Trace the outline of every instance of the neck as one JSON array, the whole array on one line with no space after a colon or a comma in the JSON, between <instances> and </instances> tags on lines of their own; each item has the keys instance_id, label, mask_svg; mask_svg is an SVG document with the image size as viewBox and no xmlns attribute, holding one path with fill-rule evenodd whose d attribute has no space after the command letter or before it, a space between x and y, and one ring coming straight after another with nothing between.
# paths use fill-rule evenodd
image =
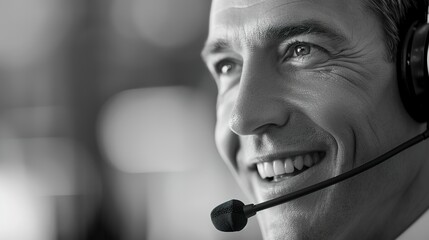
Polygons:
<instances>
[{"instance_id":1,"label":"neck","mask_svg":"<svg viewBox=\"0 0 429 240\"><path fill-rule=\"evenodd\" d=\"M392 230L380 239L393 239L397 237L407 229L429 208L429 191L425 191L427 188L427 184L429 181L429 142L427 140L416 146L418 150L414 157L417 159L408 159L409 162L404 164L405 167L408 164L419 164L419 169L417 173L408 185L408 186L402 193L398 193L400 197L393 207L390 212L390 221L386 221L386 225L384 229L390 229ZM420 159L420 161L416 162L414 161Z\"/></svg>"}]
</instances>

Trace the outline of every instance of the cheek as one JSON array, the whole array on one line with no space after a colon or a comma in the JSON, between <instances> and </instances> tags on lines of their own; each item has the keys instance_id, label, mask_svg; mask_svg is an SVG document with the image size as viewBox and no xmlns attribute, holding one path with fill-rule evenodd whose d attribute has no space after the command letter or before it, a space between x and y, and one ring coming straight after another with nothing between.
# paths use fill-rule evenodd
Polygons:
<instances>
[{"instance_id":1,"label":"cheek","mask_svg":"<svg viewBox=\"0 0 429 240\"><path fill-rule=\"evenodd\" d=\"M305 109L307 115L314 119L318 123L326 127L336 129L357 120L368 106L369 96L365 96L362 92L349 84L343 82L332 77L320 77L320 75L314 74L302 78L313 79L305 83L301 83L296 86L297 90L293 91L299 93L296 97L298 107ZM301 94L299 89L305 89L305 93Z\"/></svg>"},{"instance_id":2,"label":"cheek","mask_svg":"<svg viewBox=\"0 0 429 240\"><path fill-rule=\"evenodd\" d=\"M313 79L304 83L300 83L296 88L305 89L305 94L297 95L297 105L317 124L332 135L338 143L338 158L353 158L353 152L360 148L357 152L366 156L375 154L361 149L376 149L378 145L374 129L372 118L374 114L376 105L372 93L365 90L367 88L360 87L339 77L325 74L315 73L308 73L308 75L300 79ZM375 144L367 147L368 143Z\"/></svg>"},{"instance_id":3,"label":"cheek","mask_svg":"<svg viewBox=\"0 0 429 240\"><path fill-rule=\"evenodd\" d=\"M215 132L215 139L216 145L220 154L223 159L230 167L234 167L236 170L237 164L235 158L235 153L238 147L238 139L236 135L230 130L229 123L232 110L234 105L233 106L232 95L220 97L218 99L216 114L217 118Z\"/></svg>"}]
</instances>

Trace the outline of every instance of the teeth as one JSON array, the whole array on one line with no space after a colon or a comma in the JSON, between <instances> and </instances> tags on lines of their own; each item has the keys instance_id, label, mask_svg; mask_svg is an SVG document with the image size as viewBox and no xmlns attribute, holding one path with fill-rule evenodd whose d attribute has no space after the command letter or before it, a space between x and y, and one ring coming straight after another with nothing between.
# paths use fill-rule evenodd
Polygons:
<instances>
[{"instance_id":1,"label":"teeth","mask_svg":"<svg viewBox=\"0 0 429 240\"><path fill-rule=\"evenodd\" d=\"M274 173L276 175L280 175L286 173L283 161L279 160L275 160L273 163Z\"/></svg>"},{"instance_id":2,"label":"teeth","mask_svg":"<svg viewBox=\"0 0 429 240\"><path fill-rule=\"evenodd\" d=\"M294 171L294 166L293 162L291 158L289 158L285 160L285 165L284 163L285 168L285 172L288 173L293 173Z\"/></svg>"},{"instance_id":3,"label":"teeth","mask_svg":"<svg viewBox=\"0 0 429 240\"><path fill-rule=\"evenodd\" d=\"M308 154L306 154L304 158L304 165L307 167L311 167L313 165L313 161L312 157Z\"/></svg>"},{"instance_id":4,"label":"teeth","mask_svg":"<svg viewBox=\"0 0 429 240\"><path fill-rule=\"evenodd\" d=\"M264 162L264 170L267 178L268 177L272 177L276 174L274 174L273 166L272 162Z\"/></svg>"},{"instance_id":5,"label":"teeth","mask_svg":"<svg viewBox=\"0 0 429 240\"><path fill-rule=\"evenodd\" d=\"M259 163L258 165L257 163L257 169L260 175L260 177L264 179L265 177L266 179L266 176L263 163Z\"/></svg>"},{"instance_id":6,"label":"teeth","mask_svg":"<svg viewBox=\"0 0 429 240\"><path fill-rule=\"evenodd\" d=\"M277 159L271 162L263 162L257 164L257 169L259 174L262 179L275 177L274 179L280 178L281 175L293 173L296 169L297 171L301 170L305 167L309 168L317 164L324 155L323 153L315 152L312 153L290 157L286 159Z\"/></svg>"},{"instance_id":7,"label":"teeth","mask_svg":"<svg viewBox=\"0 0 429 240\"><path fill-rule=\"evenodd\" d=\"M302 170L304 164L303 162L303 158L300 154L300 156L297 156L294 161L294 165L296 169L301 170Z\"/></svg>"}]
</instances>

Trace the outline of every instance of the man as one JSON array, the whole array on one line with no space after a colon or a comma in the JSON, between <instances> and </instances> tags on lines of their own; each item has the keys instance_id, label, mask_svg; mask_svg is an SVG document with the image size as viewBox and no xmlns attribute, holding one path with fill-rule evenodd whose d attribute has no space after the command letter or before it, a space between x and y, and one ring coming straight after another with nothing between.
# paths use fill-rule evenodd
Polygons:
<instances>
[{"instance_id":1,"label":"man","mask_svg":"<svg viewBox=\"0 0 429 240\"><path fill-rule=\"evenodd\" d=\"M425 1L378 0L213 0L208 40L202 55L218 85L216 143L220 153L252 201L261 202L280 196L338 175L365 163L425 130L425 124L414 121L402 105L397 83L396 54L399 38L412 17L422 17L427 7ZM351 179L293 201L259 212L257 216L264 239L395 239L429 208L429 142L424 141L374 168Z\"/></svg>"}]
</instances>

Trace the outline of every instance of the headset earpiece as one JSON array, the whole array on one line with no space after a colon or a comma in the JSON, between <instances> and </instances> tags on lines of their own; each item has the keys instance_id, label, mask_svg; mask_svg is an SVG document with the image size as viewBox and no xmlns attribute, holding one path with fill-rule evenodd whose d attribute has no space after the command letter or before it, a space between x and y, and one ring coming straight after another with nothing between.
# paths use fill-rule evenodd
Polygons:
<instances>
[{"instance_id":1,"label":"headset earpiece","mask_svg":"<svg viewBox=\"0 0 429 240\"><path fill-rule=\"evenodd\" d=\"M405 107L409 114L418 122L427 122L429 119L429 96L428 55L429 33L429 24L419 22L415 22L410 28L398 52L398 82L402 100Z\"/></svg>"}]
</instances>

